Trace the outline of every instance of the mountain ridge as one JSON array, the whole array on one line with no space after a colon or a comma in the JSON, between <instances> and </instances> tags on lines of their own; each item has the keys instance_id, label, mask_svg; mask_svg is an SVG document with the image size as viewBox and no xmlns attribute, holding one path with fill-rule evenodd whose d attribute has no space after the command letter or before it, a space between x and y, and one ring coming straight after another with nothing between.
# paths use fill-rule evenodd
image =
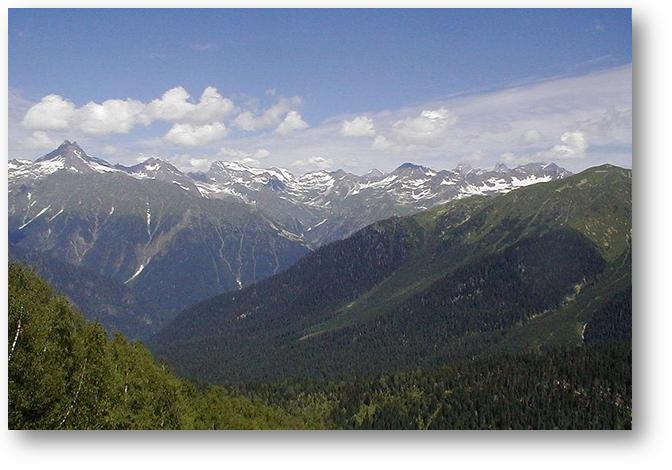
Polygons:
<instances>
[{"instance_id":1,"label":"mountain ridge","mask_svg":"<svg viewBox=\"0 0 672 470\"><path fill-rule=\"evenodd\" d=\"M101 159L87 155L77 143L66 140L55 150L35 160L12 160L9 164L10 184L43 178L59 171L94 173L116 173L139 179L164 181L205 198L235 200L258 207L312 247L346 237L372 221L384 219L394 215L409 215L444 203L450 200L477 195L500 194L535 183L564 178L572 173L552 163L531 163L510 169L501 163L492 170L475 169L461 164L452 170L436 170L409 162L403 163L389 173L371 170L362 177L342 170L308 172L298 177L282 167L256 168L237 161L213 161L206 172L183 173L167 160L151 157L133 166L113 165Z\"/></svg>"},{"instance_id":2,"label":"mountain ridge","mask_svg":"<svg viewBox=\"0 0 672 470\"><path fill-rule=\"evenodd\" d=\"M112 284L123 283L139 297L156 303L151 312L131 313L127 304L111 304L109 295L97 297L95 284L79 298L67 284L60 285L90 318L98 318L95 301L100 300L99 310L126 316L132 328L123 331L131 336L150 334L181 309L218 293L239 289L285 269L307 253L328 242L343 239L372 222L416 213L445 199L458 200L486 194L495 195L539 181L562 179L569 173L553 164L529 164L504 173L471 169L463 174L456 170L437 171L407 162L388 174L372 171L361 177L341 170L309 172L299 177L282 168L256 169L237 162L214 162L206 173L186 174L167 161L152 157L132 166L115 165L87 154L76 142L65 141L58 148L33 161L13 160L8 163L10 252L32 263L54 282L54 272L67 273L66 279L87 279L86 272L97 273L89 279L110 279L110 286L98 285L99 292L109 292ZM38 253L55 262L52 267L36 262ZM148 333L138 333L136 317L144 320ZM107 325L124 325L121 317L102 321Z\"/></svg>"},{"instance_id":3,"label":"mountain ridge","mask_svg":"<svg viewBox=\"0 0 672 470\"><path fill-rule=\"evenodd\" d=\"M151 340L152 348L181 374L211 381L234 381L281 379L294 376L316 377L367 373L441 361L469 351L480 351L493 341L500 343L523 327L564 309L592 285L603 284L607 296L615 294L606 272L628 273L628 265L619 260L629 248L631 220L631 172L612 166L596 167L562 180L536 185L493 198L483 197L464 198L410 217L388 219L360 230L352 237L320 248L286 271L239 292L219 296L187 309ZM580 341L581 330L575 313L556 314L567 333L561 341L563 346ZM386 248L379 252L379 258L366 256L367 246L403 247L403 256L388 257ZM529 348L538 337L533 328L520 347ZM381 278L376 276L376 263L392 266ZM462 344L473 336L485 338L482 346ZM208 359L198 351L209 350Z\"/></svg>"}]
</instances>

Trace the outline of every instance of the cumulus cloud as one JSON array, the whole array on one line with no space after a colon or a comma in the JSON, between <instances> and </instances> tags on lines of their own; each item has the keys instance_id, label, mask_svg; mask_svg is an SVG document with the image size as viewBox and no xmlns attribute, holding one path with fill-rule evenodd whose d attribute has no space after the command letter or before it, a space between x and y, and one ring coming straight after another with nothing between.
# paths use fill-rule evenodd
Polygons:
<instances>
[{"instance_id":1,"label":"cumulus cloud","mask_svg":"<svg viewBox=\"0 0 672 470\"><path fill-rule=\"evenodd\" d=\"M22 143L26 147L30 149L48 149L56 147L60 142L55 139L51 138L46 132L42 131L33 131L28 137L24 138Z\"/></svg>"},{"instance_id":2,"label":"cumulus cloud","mask_svg":"<svg viewBox=\"0 0 672 470\"><path fill-rule=\"evenodd\" d=\"M174 144L186 146L198 146L207 144L224 138L227 134L228 130L225 125L219 122L215 122L200 126L187 123L181 124L174 124L164 137L166 141Z\"/></svg>"},{"instance_id":3,"label":"cumulus cloud","mask_svg":"<svg viewBox=\"0 0 672 470\"><path fill-rule=\"evenodd\" d=\"M631 166L632 138L632 70L629 65L576 76L542 80L490 92L465 94L397 109L371 110L365 114L375 125L374 133L367 138L343 138L343 118L325 119L323 123L292 134L290 139L272 131L282 124L290 111L301 112L301 98L285 98L269 93L265 99L272 99L274 104L261 109L257 101L237 96L234 110L226 118L195 122L186 117L202 99L195 101L179 90L160 97L163 106L152 117L146 109L143 114L150 119L168 122L167 129L176 124L192 124L191 134L199 134L195 129L218 121L229 130L225 146L240 150L246 155L230 156L237 159L252 158L255 149L265 148L273 151L263 165L296 166L316 168L327 163L309 159L319 154L333 160L332 168L343 167L358 173L364 173L374 167L389 170L408 160L438 169L455 167L456 162L479 158L478 166L489 167L500 160L509 163L559 160L570 170L579 171L587 166L607 162L627 166ZM80 128L76 106L60 96L51 95L36 103L10 95L9 158L30 156L31 152L25 144L43 136L29 140L33 131L41 131L60 141L66 138L85 142L86 135ZM164 156L175 150L169 140L161 138L165 131L151 134L130 134L116 158L134 145L138 151L152 151ZM221 145L212 142L206 146L212 159ZM351 122L362 115L350 115L346 121ZM172 121L157 115L186 121ZM119 123L109 128L123 129ZM173 137L177 139L178 129L172 131ZM108 143L96 140L98 147Z\"/></svg>"},{"instance_id":4,"label":"cumulus cloud","mask_svg":"<svg viewBox=\"0 0 672 470\"><path fill-rule=\"evenodd\" d=\"M384 136L380 135L376 136L372 143L372 148L376 150L387 150L391 148L394 144Z\"/></svg>"},{"instance_id":5,"label":"cumulus cloud","mask_svg":"<svg viewBox=\"0 0 672 470\"><path fill-rule=\"evenodd\" d=\"M191 95L182 87L178 87L167 90L159 99L152 100L147 107L146 114L152 119L161 119L169 121L176 121L182 119L189 111L193 109L193 105L187 101Z\"/></svg>"},{"instance_id":6,"label":"cumulus cloud","mask_svg":"<svg viewBox=\"0 0 672 470\"><path fill-rule=\"evenodd\" d=\"M232 124L239 129L246 131L253 131L261 129L265 129L277 126L282 123L284 118L295 108L301 107L302 99L299 97L286 98L282 97L275 104L260 114L256 114L250 110L242 112L234 119Z\"/></svg>"},{"instance_id":7,"label":"cumulus cloud","mask_svg":"<svg viewBox=\"0 0 672 470\"><path fill-rule=\"evenodd\" d=\"M160 99L156 99L147 104L130 98L125 100L111 99L100 103L90 102L79 108L72 102L58 95L48 95L28 109L22 121L23 128L45 131L49 130L78 131L88 135L101 135L117 133L129 133L137 124L147 125L157 120L163 120L173 123L206 124L224 120L234 112L236 108L232 100L224 97L213 87L206 87L197 103L191 103L189 93L181 86L166 91Z\"/></svg>"},{"instance_id":8,"label":"cumulus cloud","mask_svg":"<svg viewBox=\"0 0 672 470\"><path fill-rule=\"evenodd\" d=\"M286 135L291 133L297 130L302 130L308 128L309 126L302 118L300 114L296 111L290 111L285 118L275 130L275 133L282 135Z\"/></svg>"},{"instance_id":9,"label":"cumulus cloud","mask_svg":"<svg viewBox=\"0 0 672 470\"><path fill-rule=\"evenodd\" d=\"M252 152L248 152L231 148L223 147L218 151L217 156L222 157L233 159L237 161L252 163L257 163L261 160L268 157L270 153L267 149L263 148L259 148Z\"/></svg>"},{"instance_id":10,"label":"cumulus cloud","mask_svg":"<svg viewBox=\"0 0 672 470\"><path fill-rule=\"evenodd\" d=\"M551 148L550 153L552 157L563 158L569 158L582 157L588 147L588 142L584 132L578 131L568 131L563 133L560 138L562 144L555 145Z\"/></svg>"},{"instance_id":11,"label":"cumulus cloud","mask_svg":"<svg viewBox=\"0 0 672 470\"><path fill-rule=\"evenodd\" d=\"M209 168L211 163L209 159L205 158L200 158L188 156L183 157L188 165L181 164L182 169L185 171L207 171Z\"/></svg>"},{"instance_id":12,"label":"cumulus cloud","mask_svg":"<svg viewBox=\"0 0 672 470\"><path fill-rule=\"evenodd\" d=\"M333 167L334 162L333 160L318 156L314 156L306 159L302 159L294 161L292 165L299 168L308 169L328 169Z\"/></svg>"},{"instance_id":13,"label":"cumulus cloud","mask_svg":"<svg viewBox=\"0 0 672 470\"><path fill-rule=\"evenodd\" d=\"M457 117L444 107L432 110L423 110L419 116L405 118L394 123L393 130L396 138L399 142L424 146L433 146L440 145L447 129L457 122Z\"/></svg>"},{"instance_id":14,"label":"cumulus cloud","mask_svg":"<svg viewBox=\"0 0 672 470\"><path fill-rule=\"evenodd\" d=\"M346 136L360 137L361 136L371 136L375 135L375 129L373 120L371 118L364 116L358 116L349 121L343 121L341 129L341 135Z\"/></svg>"},{"instance_id":15,"label":"cumulus cloud","mask_svg":"<svg viewBox=\"0 0 672 470\"><path fill-rule=\"evenodd\" d=\"M499 160L511 166L521 165L535 161L536 156L530 155L518 155L512 152L505 152L499 156Z\"/></svg>"},{"instance_id":16,"label":"cumulus cloud","mask_svg":"<svg viewBox=\"0 0 672 470\"><path fill-rule=\"evenodd\" d=\"M190 94L182 87L176 87L165 92L160 99L152 100L146 107L145 114L152 120L163 120L171 122L202 124L222 120L231 114L236 109L233 101L224 97L213 87L206 87L197 103L190 102Z\"/></svg>"},{"instance_id":17,"label":"cumulus cloud","mask_svg":"<svg viewBox=\"0 0 672 470\"><path fill-rule=\"evenodd\" d=\"M136 124L140 123L149 124L148 120L143 114L144 104L135 100L121 100L114 99L107 100L100 104L93 102L89 102L77 111L76 116L80 129L85 133L91 135L102 135L114 133L128 133Z\"/></svg>"},{"instance_id":18,"label":"cumulus cloud","mask_svg":"<svg viewBox=\"0 0 672 470\"><path fill-rule=\"evenodd\" d=\"M43 97L41 101L29 108L23 119L22 124L25 128L45 131L46 130L63 130L68 128L74 116L76 109L75 104L58 95L53 94Z\"/></svg>"}]
</instances>

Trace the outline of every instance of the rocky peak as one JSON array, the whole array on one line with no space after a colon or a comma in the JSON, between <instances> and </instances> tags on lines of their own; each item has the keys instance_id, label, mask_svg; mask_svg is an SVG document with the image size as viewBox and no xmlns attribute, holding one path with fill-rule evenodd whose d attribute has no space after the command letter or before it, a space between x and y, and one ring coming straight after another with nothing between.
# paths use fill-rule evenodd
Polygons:
<instances>
[{"instance_id":1,"label":"rocky peak","mask_svg":"<svg viewBox=\"0 0 672 470\"><path fill-rule=\"evenodd\" d=\"M90 158L77 143L77 142L65 140L58 148L47 154L37 159L36 162L41 162L55 159L61 157L66 159L79 158L77 159L89 160Z\"/></svg>"}]
</instances>

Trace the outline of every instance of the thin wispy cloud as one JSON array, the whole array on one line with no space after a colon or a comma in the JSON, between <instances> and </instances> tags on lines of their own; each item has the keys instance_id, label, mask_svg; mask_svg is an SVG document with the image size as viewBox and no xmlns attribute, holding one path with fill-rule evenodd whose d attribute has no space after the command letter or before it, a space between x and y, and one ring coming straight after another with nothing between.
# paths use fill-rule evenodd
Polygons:
<instances>
[{"instance_id":1,"label":"thin wispy cloud","mask_svg":"<svg viewBox=\"0 0 672 470\"><path fill-rule=\"evenodd\" d=\"M192 98L184 87L174 87L146 103L132 98L122 99L111 98L100 103L90 102L80 106L59 95L47 95L34 104L10 95L13 106L22 108L11 113L15 122L11 123L12 156L34 156L36 150L51 148L60 138L75 138L89 142L100 152L122 162L132 161L149 146L155 154L169 158L179 156L177 165L190 161L190 153L202 160L243 160L249 163L282 166L299 171L342 168L362 173L372 168L389 169L407 160L440 168L449 167L463 161L477 161L483 166L501 162L512 164L551 159L569 167L586 166L609 158L616 163L630 166L632 117L631 108L631 66L625 66L578 76L557 78L489 92L456 96L397 109L373 110L365 115L335 116L320 123L308 124L302 113L306 104L301 97L283 97L275 93L266 93L267 106L260 106L261 98L247 98L238 102L221 94L214 86L207 87L198 98ZM105 146L115 146L117 153L104 152Z\"/></svg>"},{"instance_id":2,"label":"thin wispy cloud","mask_svg":"<svg viewBox=\"0 0 672 470\"><path fill-rule=\"evenodd\" d=\"M188 45L188 48L192 50L199 51L205 51L214 50L219 48L219 45L215 43L209 42L205 42L201 43L192 43Z\"/></svg>"}]
</instances>

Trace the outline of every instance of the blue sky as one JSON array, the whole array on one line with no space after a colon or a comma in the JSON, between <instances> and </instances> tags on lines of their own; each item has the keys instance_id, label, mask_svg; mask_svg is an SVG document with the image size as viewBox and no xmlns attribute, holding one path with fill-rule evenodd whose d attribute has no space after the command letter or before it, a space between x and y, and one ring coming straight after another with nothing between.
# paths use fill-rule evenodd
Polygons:
<instances>
[{"instance_id":1,"label":"blue sky","mask_svg":"<svg viewBox=\"0 0 672 470\"><path fill-rule=\"evenodd\" d=\"M475 166L489 166L500 160L512 164L538 159L553 159L573 170L606 160L629 167L631 159L631 12L627 10L9 10L10 156L34 157L65 136L85 144L87 149L115 162L130 163L150 155L160 155L187 169L196 169L215 159L238 159L263 166L280 165L299 171L342 167L358 173L377 166L386 169L407 160L442 168L472 160Z\"/></svg>"}]
</instances>

